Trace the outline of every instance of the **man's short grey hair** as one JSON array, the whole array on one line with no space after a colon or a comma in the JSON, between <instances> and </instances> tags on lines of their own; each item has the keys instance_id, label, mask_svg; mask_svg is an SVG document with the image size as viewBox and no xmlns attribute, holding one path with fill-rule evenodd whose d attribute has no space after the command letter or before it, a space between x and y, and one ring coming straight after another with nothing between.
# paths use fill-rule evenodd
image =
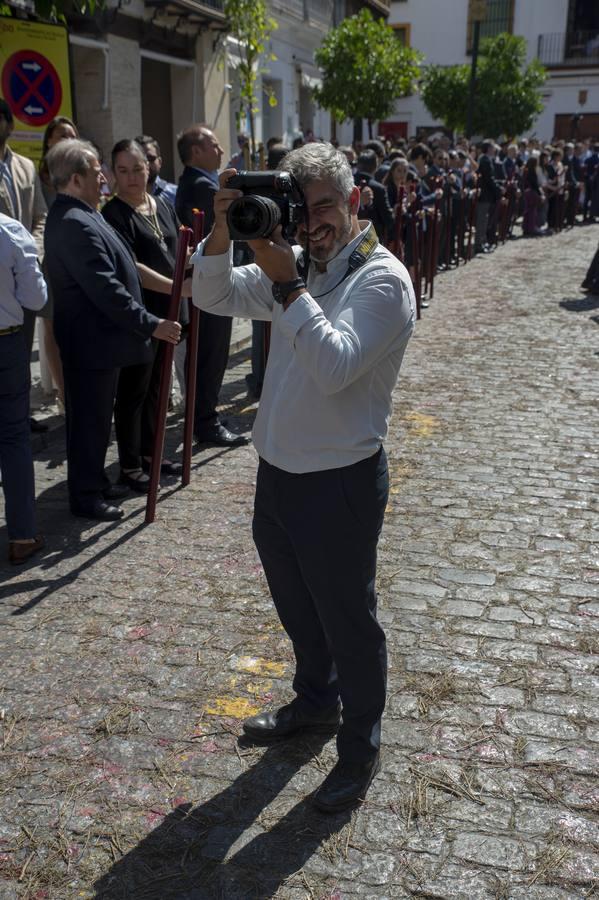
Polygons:
<instances>
[{"instance_id":1,"label":"man's short grey hair","mask_svg":"<svg viewBox=\"0 0 599 900\"><path fill-rule=\"evenodd\" d=\"M46 159L51 182L56 191L61 191L66 187L74 174L86 175L94 162L99 162L99 155L98 151L91 142L77 139L61 140L48 151Z\"/></svg>"},{"instance_id":2,"label":"man's short grey hair","mask_svg":"<svg viewBox=\"0 0 599 900\"><path fill-rule=\"evenodd\" d=\"M336 149L332 144L324 142L310 142L287 154L281 164L281 169L293 175L303 190L310 182L319 181L327 181L331 182L344 199L348 201L354 186L354 180L350 166L344 153Z\"/></svg>"}]
</instances>

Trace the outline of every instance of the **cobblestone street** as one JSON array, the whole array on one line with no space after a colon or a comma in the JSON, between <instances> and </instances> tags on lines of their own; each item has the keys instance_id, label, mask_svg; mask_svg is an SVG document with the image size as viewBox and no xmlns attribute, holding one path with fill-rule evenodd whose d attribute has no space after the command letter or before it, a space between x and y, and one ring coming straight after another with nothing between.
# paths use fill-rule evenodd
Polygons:
<instances>
[{"instance_id":1,"label":"cobblestone street","mask_svg":"<svg viewBox=\"0 0 599 900\"><path fill-rule=\"evenodd\" d=\"M330 818L313 812L308 798L335 761L334 742L300 741L264 749L238 744L242 719L265 705L291 699L292 653L274 613L250 534L256 458L253 448L195 451L191 487L164 480L155 525L143 526L144 499L125 499L126 518L118 524L94 524L67 514L64 427L35 442L39 524L48 539L43 555L23 570L9 569L5 559L6 529L2 527L0 675L0 898L142 900L336 900L423 897L462 900L569 900L599 895L599 573L598 475L599 300L578 290L599 239L599 227L589 225L547 239L516 240L440 279L406 354L387 446L393 484L379 554L380 617L387 631L390 668L382 769L360 810ZM233 427L249 432L255 410L245 398L249 351L237 351L228 370L225 410ZM169 419L168 443L173 451L183 428L176 412ZM118 472L112 445L110 474Z\"/></svg>"}]
</instances>

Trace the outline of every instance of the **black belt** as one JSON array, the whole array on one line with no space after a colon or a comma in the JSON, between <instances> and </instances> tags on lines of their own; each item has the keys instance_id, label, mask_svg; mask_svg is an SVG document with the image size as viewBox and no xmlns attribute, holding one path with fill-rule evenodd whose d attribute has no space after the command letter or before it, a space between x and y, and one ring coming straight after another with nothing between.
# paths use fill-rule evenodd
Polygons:
<instances>
[{"instance_id":1,"label":"black belt","mask_svg":"<svg viewBox=\"0 0 599 900\"><path fill-rule=\"evenodd\" d=\"M0 329L0 336L14 333L18 332L23 328L20 324L15 326L10 326L6 328Z\"/></svg>"}]
</instances>

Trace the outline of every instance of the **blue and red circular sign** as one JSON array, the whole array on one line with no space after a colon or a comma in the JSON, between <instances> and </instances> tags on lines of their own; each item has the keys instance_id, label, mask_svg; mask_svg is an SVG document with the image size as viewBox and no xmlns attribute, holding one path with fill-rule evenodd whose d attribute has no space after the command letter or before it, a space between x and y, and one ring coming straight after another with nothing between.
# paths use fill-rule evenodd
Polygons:
<instances>
[{"instance_id":1,"label":"blue and red circular sign","mask_svg":"<svg viewBox=\"0 0 599 900\"><path fill-rule=\"evenodd\" d=\"M59 76L51 62L38 52L31 50L20 50L8 58L2 70L2 95L9 105L14 116L29 126L46 126L58 113L62 100L62 89Z\"/></svg>"}]
</instances>

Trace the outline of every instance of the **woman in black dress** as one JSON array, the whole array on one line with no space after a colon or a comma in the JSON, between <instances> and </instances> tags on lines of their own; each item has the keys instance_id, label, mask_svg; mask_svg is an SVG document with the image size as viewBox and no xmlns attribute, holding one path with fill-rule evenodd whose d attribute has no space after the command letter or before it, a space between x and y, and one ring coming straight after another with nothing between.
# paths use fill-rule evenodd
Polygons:
<instances>
[{"instance_id":1,"label":"woman in black dress","mask_svg":"<svg viewBox=\"0 0 599 900\"><path fill-rule=\"evenodd\" d=\"M112 150L112 167L115 178L116 195L104 205L101 213L127 245L135 257L143 286L144 302L149 311L162 318L166 317L174 272L179 223L172 206L160 197L154 197L147 193L148 165L143 148L133 140L124 140L117 143ZM162 353L156 340L154 346L154 361L151 365L123 367L120 373L115 406L115 425L121 470L121 481L139 492L146 493L149 485L148 474L154 436ZM181 465L163 459L160 470L169 474L180 474ZM184 296L190 294L190 282L184 284Z\"/></svg>"}]
</instances>

